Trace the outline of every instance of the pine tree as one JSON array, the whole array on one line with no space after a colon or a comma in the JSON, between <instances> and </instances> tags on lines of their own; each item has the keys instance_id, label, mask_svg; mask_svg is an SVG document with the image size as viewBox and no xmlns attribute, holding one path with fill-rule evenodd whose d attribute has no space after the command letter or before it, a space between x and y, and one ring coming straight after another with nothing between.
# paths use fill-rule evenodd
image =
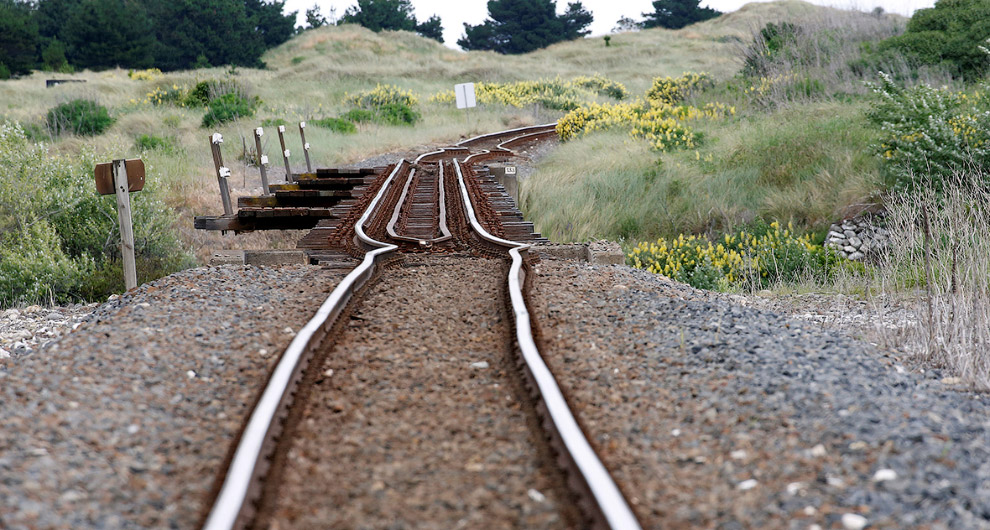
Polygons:
<instances>
[{"instance_id":1,"label":"pine tree","mask_svg":"<svg viewBox=\"0 0 990 530\"><path fill-rule=\"evenodd\" d=\"M316 28L328 25L328 21L326 17L322 15L320 8L318 4L314 4L313 6L305 11L306 26L303 28Z\"/></svg>"},{"instance_id":2,"label":"pine tree","mask_svg":"<svg viewBox=\"0 0 990 530\"><path fill-rule=\"evenodd\" d=\"M248 17L252 20L255 28L261 34L266 48L271 48L279 45L287 41L296 33L295 22L297 11L284 14L285 0L245 0L245 6Z\"/></svg>"},{"instance_id":3,"label":"pine tree","mask_svg":"<svg viewBox=\"0 0 990 530\"><path fill-rule=\"evenodd\" d=\"M32 16L31 7L27 2L12 0L0 0L0 80L11 76L29 73L34 65L38 52L39 40L38 25Z\"/></svg>"},{"instance_id":4,"label":"pine tree","mask_svg":"<svg viewBox=\"0 0 990 530\"><path fill-rule=\"evenodd\" d=\"M561 17L556 14L556 0L490 0L488 4L489 18L479 25L472 26L465 23L465 35L456 42L465 50L491 50L505 54L519 54L542 48L554 43L579 37L588 34L587 28L594 19L579 1L568 4L568 9Z\"/></svg>"},{"instance_id":5,"label":"pine tree","mask_svg":"<svg viewBox=\"0 0 990 530\"><path fill-rule=\"evenodd\" d=\"M159 44L156 51L157 66L163 70L172 70L189 68L197 64L246 66L251 67L264 66L259 59L265 50L264 35L256 30L249 17L243 0L171 0L165 3L154 0L146 0L154 24L154 32Z\"/></svg>"},{"instance_id":6,"label":"pine tree","mask_svg":"<svg viewBox=\"0 0 990 530\"><path fill-rule=\"evenodd\" d=\"M65 41L69 62L78 67L95 69L116 67L133 68L146 68L154 65L154 38L150 20L142 6L133 1L121 0L82 0L70 9L67 19L60 32Z\"/></svg>"},{"instance_id":7,"label":"pine tree","mask_svg":"<svg viewBox=\"0 0 990 530\"><path fill-rule=\"evenodd\" d=\"M415 31L417 26L410 0L358 0L357 5L349 8L341 19L341 23L355 23L376 32L384 30L396 30Z\"/></svg>"},{"instance_id":8,"label":"pine tree","mask_svg":"<svg viewBox=\"0 0 990 530\"><path fill-rule=\"evenodd\" d=\"M716 17L723 13L708 7L700 7L700 0L656 0L652 2L654 9L653 13L642 13L645 18L642 24L644 28L660 27L670 29L678 29L691 24Z\"/></svg>"},{"instance_id":9,"label":"pine tree","mask_svg":"<svg viewBox=\"0 0 990 530\"><path fill-rule=\"evenodd\" d=\"M440 16L434 15L425 21L425 22L417 24L416 29L417 32L424 37L434 39L441 43L444 43L443 32Z\"/></svg>"}]
</instances>

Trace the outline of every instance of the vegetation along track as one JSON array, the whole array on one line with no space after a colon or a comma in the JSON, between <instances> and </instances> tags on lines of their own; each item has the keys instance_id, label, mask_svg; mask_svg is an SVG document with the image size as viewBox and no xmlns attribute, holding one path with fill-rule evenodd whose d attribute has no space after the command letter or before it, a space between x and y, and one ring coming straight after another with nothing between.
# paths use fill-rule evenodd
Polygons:
<instances>
[{"instance_id":1,"label":"vegetation along track","mask_svg":"<svg viewBox=\"0 0 990 530\"><path fill-rule=\"evenodd\" d=\"M242 431L204 523L205 529L402 522L412 525L426 521L443 527L490 525L540 527L584 525L605 528L636 528L640 526L623 496L583 434L560 389L537 350L524 292L529 264L528 245L507 240L497 212L489 203L470 164L456 158L514 156L505 144L519 145L552 135L552 125L481 136L388 168L368 190L374 190L373 199L353 201L363 211L352 225L337 225L332 241L347 239L346 252L362 259L333 292L284 353Z\"/></svg>"}]
</instances>

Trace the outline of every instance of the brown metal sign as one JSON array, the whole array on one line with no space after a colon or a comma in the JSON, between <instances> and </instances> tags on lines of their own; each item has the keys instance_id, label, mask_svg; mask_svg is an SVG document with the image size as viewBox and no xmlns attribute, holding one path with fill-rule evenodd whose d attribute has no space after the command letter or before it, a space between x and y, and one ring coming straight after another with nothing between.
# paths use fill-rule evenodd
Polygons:
<instances>
[{"instance_id":1,"label":"brown metal sign","mask_svg":"<svg viewBox=\"0 0 990 530\"><path fill-rule=\"evenodd\" d=\"M145 181L145 169L144 162L140 159L125 160L125 167L128 179L128 184L129 192L137 192L143 189ZM95 177L97 190L100 195L111 195L115 194L115 189L112 168L112 163L100 163L95 166Z\"/></svg>"}]
</instances>

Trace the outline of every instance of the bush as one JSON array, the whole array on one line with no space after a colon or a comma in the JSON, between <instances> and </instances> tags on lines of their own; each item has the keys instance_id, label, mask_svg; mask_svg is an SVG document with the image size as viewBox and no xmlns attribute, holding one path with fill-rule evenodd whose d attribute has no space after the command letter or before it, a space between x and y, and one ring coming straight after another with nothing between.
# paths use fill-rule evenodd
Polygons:
<instances>
[{"instance_id":1,"label":"bush","mask_svg":"<svg viewBox=\"0 0 990 530\"><path fill-rule=\"evenodd\" d=\"M355 133L357 129L353 123L344 119L336 118L324 118L320 119L311 120L310 123L317 126L329 129L335 132L347 134Z\"/></svg>"},{"instance_id":2,"label":"bush","mask_svg":"<svg viewBox=\"0 0 990 530\"><path fill-rule=\"evenodd\" d=\"M375 112L365 109L352 109L344 114L342 118L351 122L358 123L366 123L375 121Z\"/></svg>"},{"instance_id":3,"label":"bush","mask_svg":"<svg viewBox=\"0 0 990 530\"><path fill-rule=\"evenodd\" d=\"M202 120L202 127L208 128L244 117L253 117L256 107L261 103L257 98L249 99L242 96L236 93L231 92L210 101L207 106L207 111Z\"/></svg>"},{"instance_id":4,"label":"bush","mask_svg":"<svg viewBox=\"0 0 990 530\"><path fill-rule=\"evenodd\" d=\"M135 139L135 145L138 150L143 152L146 151L157 150L165 152L174 152L176 149L176 142L174 138L170 137L162 137L152 134L142 134Z\"/></svg>"},{"instance_id":5,"label":"bush","mask_svg":"<svg viewBox=\"0 0 990 530\"><path fill-rule=\"evenodd\" d=\"M158 87L146 94L144 102L149 103L155 106L169 105L186 106L186 102L187 95L184 88L174 84L170 86L162 86Z\"/></svg>"},{"instance_id":6,"label":"bush","mask_svg":"<svg viewBox=\"0 0 990 530\"><path fill-rule=\"evenodd\" d=\"M873 148L883 162L888 186L894 190L907 191L928 187L940 188L944 178L973 168L984 175L990 168L990 99L985 92L961 93L920 85L910 88L902 88L895 84L889 76L881 74L881 84L871 86L878 97L867 115L871 122L880 128L883 140Z\"/></svg>"},{"instance_id":7,"label":"bush","mask_svg":"<svg viewBox=\"0 0 990 530\"><path fill-rule=\"evenodd\" d=\"M667 77L654 79L651 87L646 96L649 101L673 105L683 101L695 93L704 90L713 86L713 82L707 73L685 73L677 78Z\"/></svg>"},{"instance_id":8,"label":"bush","mask_svg":"<svg viewBox=\"0 0 990 530\"><path fill-rule=\"evenodd\" d=\"M418 98L409 91L404 91L394 86L378 85L375 89L357 94L347 98L350 103L360 108L372 112L375 121L391 125L400 125L413 124L420 119L421 115L415 108L418 103Z\"/></svg>"},{"instance_id":9,"label":"bush","mask_svg":"<svg viewBox=\"0 0 990 530\"><path fill-rule=\"evenodd\" d=\"M60 303L101 299L124 288L120 262L118 225L114 197L97 195L92 179L95 156L87 155L72 158L49 153L43 145L29 142L17 124L0 122L0 303L7 304L56 301ZM131 196L137 262L142 282L192 265L192 258L179 242L174 226L175 215L162 201L153 178L149 178L144 190ZM149 176L154 176L154 167L148 166Z\"/></svg>"},{"instance_id":10,"label":"bush","mask_svg":"<svg viewBox=\"0 0 990 530\"><path fill-rule=\"evenodd\" d=\"M581 76L574 78L571 82L576 86L587 89L594 90L599 94L607 96L617 100L621 100L626 98L628 94L626 87L622 84L611 80L601 75L597 74L591 77Z\"/></svg>"},{"instance_id":11,"label":"bush","mask_svg":"<svg viewBox=\"0 0 990 530\"><path fill-rule=\"evenodd\" d=\"M990 3L986 0L938 1L934 7L917 10L908 23L905 33L885 40L876 47L879 53L894 51L905 56L915 65L947 65L954 74L969 80L981 79L987 71L988 62L979 48L990 35Z\"/></svg>"},{"instance_id":12,"label":"bush","mask_svg":"<svg viewBox=\"0 0 990 530\"><path fill-rule=\"evenodd\" d=\"M281 118L265 118L261 123L263 127L270 127L285 126L289 123L285 119Z\"/></svg>"},{"instance_id":13,"label":"bush","mask_svg":"<svg viewBox=\"0 0 990 530\"><path fill-rule=\"evenodd\" d=\"M211 85L211 81L199 81L189 90L184 99L185 105L191 107L199 107L207 105L210 101Z\"/></svg>"},{"instance_id":14,"label":"bush","mask_svg":"<svg viewBox=\"0 0 990 530\"><path fill-rule=\"evenodd\" d=\"M669 241L663 237L654 243L640 243L627 257L632 266L667 276L678 281L703 289L725 289L742 286L758 289L784 282L800 281L811 275L824 281L830 279L843 261L829 249L811 243L809 235L796 236L791 225L784 229L775 221L768 225L758 224L752 231L743 231L710 241L706 236L680 236Z\"/></svg>"},{"instance_id":15,"label":"bush","mask_svg":"<svg viewBox=\"0 0 990 530\"><path fill-rule=\"evenodd\" d=\"M106 108L91 100L78 99L56 106L47 112L46 123L53 136L58 136L64 133L68 133L87 136L100 135L116 121L109 114Z\"/></svg>"}]
</instances>

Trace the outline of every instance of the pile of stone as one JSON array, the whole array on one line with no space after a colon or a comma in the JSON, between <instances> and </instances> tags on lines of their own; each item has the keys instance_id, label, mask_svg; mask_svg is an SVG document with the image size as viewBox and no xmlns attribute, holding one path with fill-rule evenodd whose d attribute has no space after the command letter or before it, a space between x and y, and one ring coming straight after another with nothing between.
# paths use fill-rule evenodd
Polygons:
<instances>
[{"instance_id":1,"label":"pile of stone","mask_svg":"<svg viewBox=\"0 0 990 530\"><path fill-rule=\"evenodd\" d=\"M831 225L825 240L825 246L835 249L839 255L850 260L859 261L873 257L879 254L889 243L889 233L883 226L883 216L879 214L866 214Z\"/></svg>"}]
</instances>

